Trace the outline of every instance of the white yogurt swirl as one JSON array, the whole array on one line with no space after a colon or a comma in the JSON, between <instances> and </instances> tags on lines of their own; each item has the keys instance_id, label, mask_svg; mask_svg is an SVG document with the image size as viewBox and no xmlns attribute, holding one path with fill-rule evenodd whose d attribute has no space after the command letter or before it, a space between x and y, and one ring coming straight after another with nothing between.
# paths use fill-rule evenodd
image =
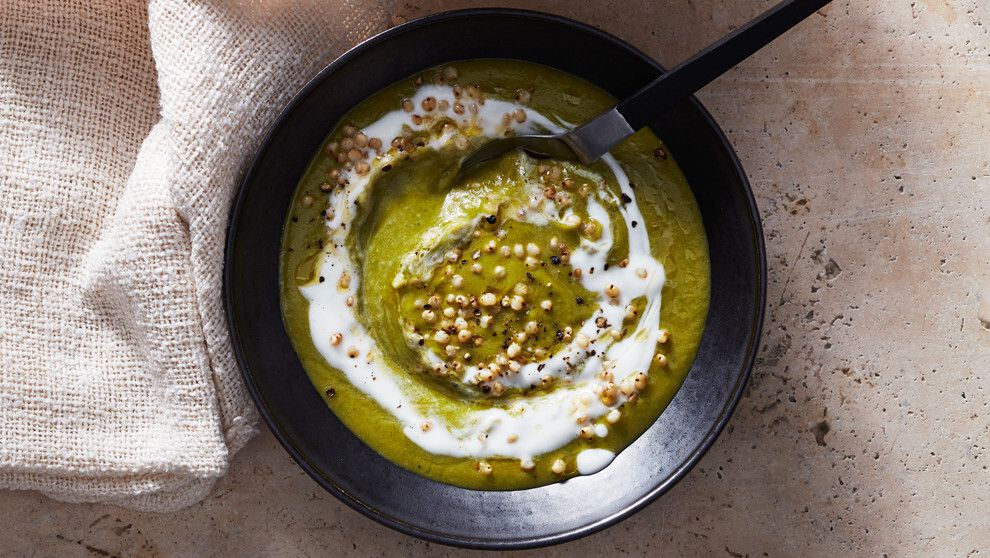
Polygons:
<instances>
[{"instance_id":1,"label":"white yogurt swirl","mask_svg":"<svg viewBox=\"0 0 990 558\"><path fill-rule=\"evenodd\" d=\"M420 405L411 394L409 373L387 366L374 339L356 317L355 304L361 278L344 243L380 169L399 159L387 144L371 151L371 172L341 171L348 185L330 192L327 225L329 241L316 267L323 282L312 282L300 288L309 305L309 323L313 344L329 364L343 372L350 383L376 401L402 424L405 435L422 449L434 454L467 458L505 457L519 459L525 468L537 456L556 450L579 437L607 437L609 428L595 421L608 415L609 422L620 414L616 409L634 393L635 376L648 374L661 332L659 325L661 293L666 276L662 264L651 255L650 243L643 218L627 176L611 154L603 158L619 186L624 199L612 199L623 218L628 238L628 265L606 267L606 257L613 244L609 212L591 195L588 199L588 215L602 223L602 237L593 241L586 238L569 254L572 267L586 270L579 279L583 287L598 294L610 290L615 296L601 295L599 309L575 331L569 344L542 362L529 362L512 374L499 379L507 387L524 387L539 383L546 375L558 382L557 389L505 401L506 406L466 411L456 425ZM447 131L424 146L435 149L458 140L464 129L489 138L511 133L563 130L561 126L525 105L494 99L478 103L476 113L466 110L456 113L451 108L458 101L451 86L423 85L411 99L415 107L431 96L459 128ZM396 109L361 130L369 137L392 138L401 135L404 126L419 132L428 124L412 122L410 113ZM634 329L617 340L595 323L600 318L611 324L621 324L627 317L627 306L637 297L646 297L646 308L636 316ZM602 469L613 457L607 450L584 451L578 464L579 472L590 473ZM533 211L518 215L518 219L544 225L549 220L565 221L568 215ZM612 388L616 393L607 406L600 396L607 383L602 370L613 372ZM525 122L507 121L502 115L521 110L526 114ZM477 367L467 367L463 372L464 382L476 381ZM330 332L341 332L345 341L334 344ZM612 196L604 187L595 195ZM543 187L535 183L536 193Z\"/></svg>"}]
</instances>

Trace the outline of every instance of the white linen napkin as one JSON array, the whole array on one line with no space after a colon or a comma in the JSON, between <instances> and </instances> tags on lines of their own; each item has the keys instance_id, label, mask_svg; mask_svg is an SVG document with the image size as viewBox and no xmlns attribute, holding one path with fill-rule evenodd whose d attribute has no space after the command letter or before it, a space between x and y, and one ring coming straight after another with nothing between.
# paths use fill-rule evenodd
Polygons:
<instances>
[{"instance_id":1,"label":"white linen napkin","mask_svg":"<svg viewBox=\"0 0 990 558\"><path fill-rule=\"evenodd\" d=\"M372 1L284 1L154 0L147 4L125 0L7 0L0 3L0 381L0 489L36 489L60 500L111 502L139 509L164 511L187 506L204 497L233 454L252 436L257 420L230 349L221 299L222 250L229 204L248 161L270 123L299 87L337 54L386 24L385 8Z\"/></svg>"}]
</instances>

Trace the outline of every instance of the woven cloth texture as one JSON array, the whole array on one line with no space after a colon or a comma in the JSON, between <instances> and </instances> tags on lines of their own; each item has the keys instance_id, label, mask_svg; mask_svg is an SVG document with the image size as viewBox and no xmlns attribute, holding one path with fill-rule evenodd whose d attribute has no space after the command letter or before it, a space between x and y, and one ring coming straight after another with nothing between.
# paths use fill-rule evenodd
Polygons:
<instances>
[{"instance_id":1,"label":"woven cloth texture","mask_svg":"<svg viewBox=\"0 0 990 558\"><path fill-rule=\"evenodd\" d=\"M370 2L159 0L146 4L125 0L7 0L0 3L0 369L0 488L39 490L59 500L109 502L142 510L167 511L191 505L205 496L255 430L257 418L245 391L229 344L221 296L222 258L226 220L237 183L266 129L295 92L335 55L387 24L384 8Z\"/></svg>"}]
</instances>

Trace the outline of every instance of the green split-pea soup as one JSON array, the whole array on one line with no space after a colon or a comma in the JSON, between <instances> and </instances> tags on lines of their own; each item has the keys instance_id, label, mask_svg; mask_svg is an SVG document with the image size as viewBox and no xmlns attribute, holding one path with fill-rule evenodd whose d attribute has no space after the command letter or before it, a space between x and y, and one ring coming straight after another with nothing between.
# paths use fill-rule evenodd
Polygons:
<instances>
[{"instance_id":1,"label":"green split-pea soup","mask_svg":"<svg viewBox=\"0 0 990 558\"><path fill-rule=\"evenodd\" d=\"M656 420L682 383L696 353L707 314L709 291L708 249L699 210L679 168L652 131L642 130L594 165L534 158L515 151L458 176L460 159L491 138L515 134L558 131L592 117L615 103L607 93L573 76L536 64L504 60L473 60L428 70L385 88L354 108L329 136L297 187L283 232L280 292L286 328L305 370L334 413L361 439L394 463L438 481L475 489L520 489L599 471Z\"/></svg>"}]
</instances>

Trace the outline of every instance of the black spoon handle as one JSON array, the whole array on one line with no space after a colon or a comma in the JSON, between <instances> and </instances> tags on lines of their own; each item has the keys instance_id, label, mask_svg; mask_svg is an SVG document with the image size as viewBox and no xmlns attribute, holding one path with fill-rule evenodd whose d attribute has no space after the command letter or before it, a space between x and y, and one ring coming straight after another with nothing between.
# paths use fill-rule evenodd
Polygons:
<instances>
[{"instance_id":1,"label":"black spoon handle","mask_svg":"<svg viewBox=\"0 0 990 558\"><path fill-rule=\"evenodd\" d=\"M830 0L785 0L761 15L677 66L618 104L616 109L625 119L633 130L639 130L678 102L686 98L781 35L830 2Z\"/></svg>"}]
</instances>

